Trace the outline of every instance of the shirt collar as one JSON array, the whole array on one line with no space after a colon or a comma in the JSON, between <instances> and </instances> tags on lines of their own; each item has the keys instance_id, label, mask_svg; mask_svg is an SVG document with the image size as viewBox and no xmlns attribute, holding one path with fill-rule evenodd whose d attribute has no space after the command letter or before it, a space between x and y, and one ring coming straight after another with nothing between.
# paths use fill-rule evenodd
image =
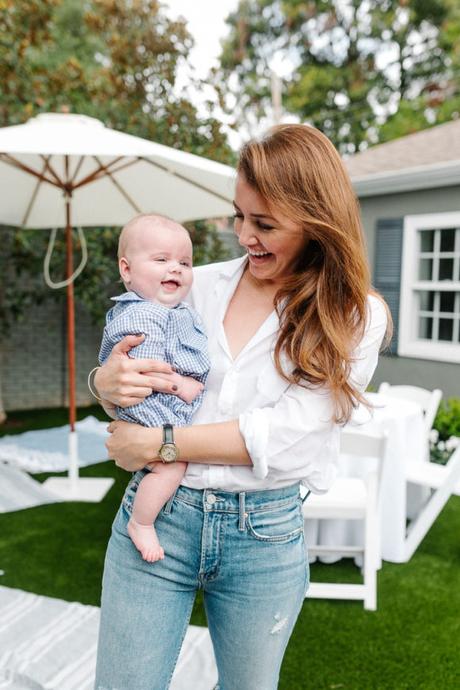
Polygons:
<instances>
[{"instance_id":1,"label":"shirt collar","mask_svg":"<svg viewBox=\"0 0 460 690\"><path fill-rule=\"evenodd\" d=\"M144 301L143 298L133 291L127 291L117 296L111 297L111 300L118 302L137 301Z\"/></svg>"},{"instance_id":2,"label":"shirt collar","mask_svg":"<svg viewBox=\"0 0 460 690\"><path fill-rule=\"evenodd\" d=\"M226 285L227 284L236 279L237 276L241 276L248 259L246 254L242 257L236 259L220 263L218 275L219 279L215 282L214 289L215 294L221 294L226 287L224 287L224 280Z\"/></svg>"},{"instance_id":3,"label":"shirt collar","mask_svg":"<svg viewBox=\"0 0 460 690\"><path fill-rule=\"evenodd\" d=\"M221 277L230 280L237 272L241 270L242 266L246 263L248 258L246 253L244 256L236 258L236 259L220 263L219 277Z\"/></svg>"},{"instance_id":4,"label":"shirt collar","mask_svg":"<svg viewBox=\"0 0 460 690\"><path fill-rule=\"evenodd\" d=\"M118 302L127 302L148 301L143 298L133 291L128 291L117 296L109 298L113 301ZM188 309L187 305L182 301L173 307L166 307L164 304L159 306L164 306L168 309Z\"/></svg>"}]
</instances>

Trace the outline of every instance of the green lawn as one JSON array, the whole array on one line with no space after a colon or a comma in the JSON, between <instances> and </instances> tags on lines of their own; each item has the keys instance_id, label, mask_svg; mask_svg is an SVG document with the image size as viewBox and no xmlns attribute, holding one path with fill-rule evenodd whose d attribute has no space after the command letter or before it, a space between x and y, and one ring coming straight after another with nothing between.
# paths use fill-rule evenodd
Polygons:
<instances>
[{"instance_id":1,"label":"green lawn","mask_svg":"<svg viewBox=\"0 0 460 690\"><path fill-rule=\"evenodd\" d=\"M306 600L284 660L279 690L410 690L421 689L452 690L460 688L460 498L453 497L411 561L403 565L385 563L379 575L379 607L377 613L365 612L359 602ZM100 504L59 504L0 515L0 567L4 572L0 584L54 597L98 605L104 553L111 523L129 476L111 463L105 462L82 470L82 476L114 476L117 482ZM9 422L0 433L10 433L66 423L65 410L10 414ZM357 570L348 562L332 566L317 566L312 569L312 579L343 577L356 582ZM200 625L206 624L200 595L193 612L192 623ZM96 408L86 408L79 415L100 414Z\"/></svg>"}]
</instances>

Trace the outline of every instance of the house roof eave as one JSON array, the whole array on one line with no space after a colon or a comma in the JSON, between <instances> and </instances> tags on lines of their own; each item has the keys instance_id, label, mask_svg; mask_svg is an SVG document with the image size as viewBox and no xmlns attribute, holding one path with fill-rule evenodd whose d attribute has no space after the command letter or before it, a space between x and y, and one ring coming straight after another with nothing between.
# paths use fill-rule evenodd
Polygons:
<instances>
[{"instance_id":1,"label":"house roof eave","mask_svg":"<svg viewBox=\"0 0 460 690\"><path fill-rule=\"evenodd\" d=\"M460 185L460 160L445 163L401 169L396 171L388 171L361 176L352 177L352 183L358 198L384 195L426 189Z\"/></svg>"}]
</instances>

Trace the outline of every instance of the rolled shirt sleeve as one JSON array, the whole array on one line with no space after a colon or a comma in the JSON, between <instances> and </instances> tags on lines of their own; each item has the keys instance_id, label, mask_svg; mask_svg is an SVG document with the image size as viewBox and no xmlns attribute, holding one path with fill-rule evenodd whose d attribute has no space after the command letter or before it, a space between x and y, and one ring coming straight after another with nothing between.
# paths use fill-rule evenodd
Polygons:
<instances>
[{"instance_id":1,"label":"rolled shirt sleeve","mask_svg":"<svg viewBox=\"0 0 460 690\"><path fill-rule=\"evenodd\" d=\"M317 493L327 490L334 478L339 446L339 427L332 420L334 410L331 397L325 388L307 388L297 385L291 385L272 406L254 409L239 415L239 427L253 464L253 473L256 478L263 479L269 474L274 477L288 471L290 476L305 484L309 489ZM364 335L354 354L351 375L352 382L361 392L365 390L371 379L377 365L379 351L387 326L387 311L381 300L374 296L368 296L368 317Z\"/></svg>"}]
</instances>

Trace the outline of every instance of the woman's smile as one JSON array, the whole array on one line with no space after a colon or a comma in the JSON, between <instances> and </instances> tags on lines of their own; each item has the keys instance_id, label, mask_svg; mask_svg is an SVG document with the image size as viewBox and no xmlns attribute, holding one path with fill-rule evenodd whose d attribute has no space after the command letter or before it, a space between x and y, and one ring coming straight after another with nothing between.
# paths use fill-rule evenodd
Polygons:
<instances>
[{"instance_id":1,"label":"woman's smile","mask_svg":"<svg viewBox=\"0 0 460 690\"><path fill-rule=\"evenodd\" d=\"M271 252L261 251L255 251L248 248L247 251L250 263L256 266L264 265L273 258L273 254Z\"/></svg>"}]
</instances>

